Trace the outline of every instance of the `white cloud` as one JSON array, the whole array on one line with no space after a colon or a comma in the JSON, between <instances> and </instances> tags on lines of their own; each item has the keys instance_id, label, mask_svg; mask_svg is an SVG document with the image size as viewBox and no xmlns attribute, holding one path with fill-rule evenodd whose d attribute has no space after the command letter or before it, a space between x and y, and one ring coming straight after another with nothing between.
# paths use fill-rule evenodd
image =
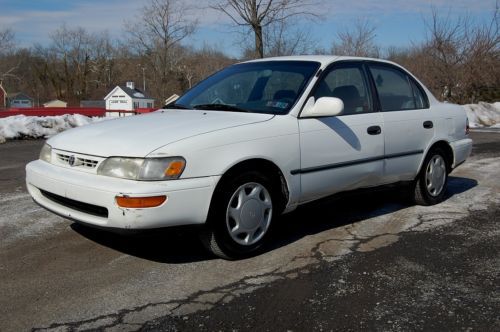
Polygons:
<instances>
[{"instance_id":1,"label":"white cloud","mask_svg":"<svg viewBox=\"0 0 500 332\"><path fill-rule=\"evenodd\" d=\"M446 11L450 10L454 12L470 12L492 10L495 8L495 0L485 0L481 1L473 0L375 0L361 0L351 1L347 6L345 0L327 0L326 2L329 9L332 14L355 14L368 15L391 14L403 12L423 13L431 11L432 7Z\"/></svg>"},{"instance_id":2,"label":"white cloud","mask_svg":"<svg viewBox=\"0 0 500 332\"><path fill-rule=\"evenodd\" d=\"M3 26L11 27L16 33L18 39L25 47L35 42L46 43L49 38L49 34L65 23L70 26L74 27L76 26L83 27L92 32L107 31L113 36L118 37L123 31L127 20L136 19L142 7L146 2L134 0L123 0L119 1L83 2L76 3L70 10L42 10L4 13L0 13L0 21ZM225 17L214 11L207 8L207 4L203 2L192 0L183 1L193 8L192 13L193 17L197 17L201 28L218 24L223 23L228 21Z\"/></svg>"},{"instance_id":3,"label":"white cloud","mask_svg":"<svg viewBox=\"0 0 500 332\"><path fill-rule=\"evenodd\" d=\"M71 2L70 9L59 10L13 11L0 13L0 19L1 25L10 27L16 32L17 38L23 46L29 46L35 42L44 43L48 42L49 34L64 23L70 26L81 26L92 32L107 30L111 36L118 37L124 31L124 22L134 18L146 1L128 0L107 0L103 1L77 1ZM383 23L387 16L399 13L413 13L417 15L426 15L433 6L444 12L461 13L467 12L471 13L492 10L495 5L495 0L359 0L351 1L346 4L346 0L312 0L323 3L318 9L325 17L325 23L346 22L349 18L358 17L365 17L377 22ZM224 35L230 21L226 16L208 8L208 0L185 0L182 2L193 8L193 15L198 18L200 25L200 30L205 31L209 30ZM199 37L205 34L201 33L191 39L196 42L203 42Z\"/></svg>"}]
</instances>

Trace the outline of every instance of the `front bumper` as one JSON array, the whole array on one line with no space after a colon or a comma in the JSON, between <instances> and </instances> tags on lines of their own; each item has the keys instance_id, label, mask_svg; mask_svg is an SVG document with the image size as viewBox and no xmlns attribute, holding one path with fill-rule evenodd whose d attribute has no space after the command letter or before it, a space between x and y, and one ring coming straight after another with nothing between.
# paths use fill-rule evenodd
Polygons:
<instances>
[{"instance_id":1,"label":"front bumper","mask_svg":"<svg viewBox=\"0 0 500 332\"><path fill-rule=\"evenodd\" d=\"M37 159L26 166L26 178L27 188L30 194L36 202L50 211L67 218L100 227L104 227L124 229L144 229L193 224L203 224L206 220L212 195L219 177L208 177L151 182L127 180L97 175L58 166ZM167 195L167 201L157 207L140 209L122 208L117 205L116 200L117 195L127 195L131 197L137 197ZM96 213L88 206L95 206L99 212L107 210L107 213Z\"/></svg>"}]
</instances>

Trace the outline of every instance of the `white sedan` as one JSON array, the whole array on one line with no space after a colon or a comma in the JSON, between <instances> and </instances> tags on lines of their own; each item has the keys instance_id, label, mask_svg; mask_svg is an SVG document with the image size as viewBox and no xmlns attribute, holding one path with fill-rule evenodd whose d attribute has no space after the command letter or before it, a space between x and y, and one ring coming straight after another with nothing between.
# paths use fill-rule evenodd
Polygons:
<instances>
[{"instance_id":1,"label":"white sedan","mask_svg":"<svg viewBox=\"0 0 500 332\"><path fill-rule=\"evenodd\" d=\"M147 229L178 225L201 225L200 236L207 248L217 255L226 258L239 258L250 254L261 246L276 216L294 210L297 206L338 192L399 182L411 183L413 201L426 206L444 200L448 174L469 156L473 142L468 137L468 122L464 110L456 105L439 102L420 81L398 64L376 59L328 56L298 56L263 59L233 65L204 80L167 107L150 114L107 121L70 130L49 139L40 153L40 159L28 164L26 181L29 192L38 204L59 215L78 222L107 229Z\"/></svg>"}]
</instances>

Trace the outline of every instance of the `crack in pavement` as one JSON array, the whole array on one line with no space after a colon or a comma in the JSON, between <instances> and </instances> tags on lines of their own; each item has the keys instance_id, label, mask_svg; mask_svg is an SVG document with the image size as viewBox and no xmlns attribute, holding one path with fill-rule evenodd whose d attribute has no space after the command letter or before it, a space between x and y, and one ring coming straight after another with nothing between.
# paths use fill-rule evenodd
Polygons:
<instances>
[{"instance_id":1,"label":"crack in pavement","mask_svg":"<svg viewBox=\"0 0 500 332\"><path fill-rule=\"evenodd\" d=\"M491 158L479 161L472 158L457 171L460 175L475 178L480 185L470 188L462 192L455 193L444 202L438 205L429 207L416 206L392 208L386 213L364 216L361 221L307 236L308 241L300 244L305 247L305 253L295 255L271 271L247 276L237 281L207 290L199 290L184 298L146 304L83 320L70 322L54 323L46 327L34 328L33 331L42 331L123 330L138 330L146 323L155 319L168 316L180 317L194 312L206 310L218 305L226 303L243 294L252 292L276 280L295 278L299 275L309 273L323 263L345 258L350 254L374 250L391 245L406 233L425 232L461 219L472 213L486 209L491 204L498 204L500 200L500 185L489 178L492 172L481 173L482 168L493 171L493 175L500 169L500 158ZM451 187L457 187L458 183L451 183Z\"/></svg>"}]
</instances>

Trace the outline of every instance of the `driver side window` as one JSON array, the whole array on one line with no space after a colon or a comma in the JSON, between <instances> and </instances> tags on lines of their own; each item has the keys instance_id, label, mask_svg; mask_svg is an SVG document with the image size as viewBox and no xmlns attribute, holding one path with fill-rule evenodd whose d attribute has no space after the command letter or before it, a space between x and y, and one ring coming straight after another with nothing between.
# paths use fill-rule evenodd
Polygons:
<instances>
[{"instance_id":1,"label":"driver side window","mask_svg":"<svg viewBox=\"0 0 500 332\"><path fill-rule=\"evenodd\" d=\"M299 91L304 80L304 76L298 73L294 73L286 72L275 71L272 76L268 80L263 92L263 100L270 101L286 101L290 102L296 99L298 91Z\"/></svg>"},{"instance_id":2,"label":"driver side window","mask_svg":"<svg viewBox=\"0 0 500 332\"><path fill-rule=\"evenodd\" d=\"M349 66L347 67L335 68L325 75L321 81L318 84L314 93L314 98L316 100L322 97L335 97L341 99L344 104L344 110L341 115L359 114L372 112L372 106L370 95L368 91L364 73L360 67L356 66Z\"/></svg>"}]
</instances>

